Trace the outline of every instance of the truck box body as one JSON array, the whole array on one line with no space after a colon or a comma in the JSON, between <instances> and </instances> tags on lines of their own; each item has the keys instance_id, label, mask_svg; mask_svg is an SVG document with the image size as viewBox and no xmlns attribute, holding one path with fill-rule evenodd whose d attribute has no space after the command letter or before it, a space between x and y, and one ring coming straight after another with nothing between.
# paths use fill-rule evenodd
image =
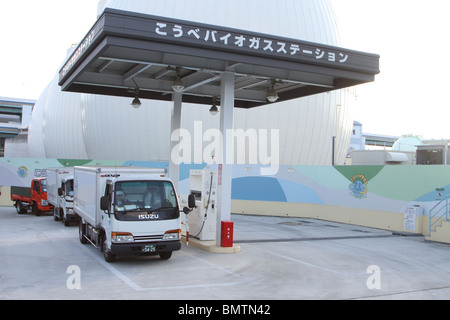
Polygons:
<instances>
[{"instance_id":1,"label":"truck box body","mask_svg":"<svg viewBox=\"0 0 450 320\"><path fill-rule=\"evenodd\" d=\"M91 225L95 227L99 227L101 223L100 197L101 192L100 188L102 187L100 174L102 170L99 168L79 167L75 167L74 174L74 210L81 218L85 220Z\"/></svg>"},{"instance_id":2,"label":"truck box body","mask_svg":"<svg viewBox=\"0 0 450 320\"><path fill-rule=\"evenodd\" d=\"M27 198L31 199L31 191L30 187L26 187L12 186L11 189L11 198L12 200L16 200L20 198Z\"/></svg>"},{"instance_id":3,"label":"truck box body","mask_svg":"<svg viewBox=\"0 0 450 320\"><path fill-rule=\"evenodd\" d=\"M87 240L96 246L101 247L104 252L106 261L111 261L110 257L119 254L160 254L162 259L168 259L173 251L180 249L181 222L179 209L178 198L171 182L166 176L166 169L157 169L126 167L74 167L74 211L81 218L80 227L80 240L83 244Z\"/></svg>"}]
</instances>

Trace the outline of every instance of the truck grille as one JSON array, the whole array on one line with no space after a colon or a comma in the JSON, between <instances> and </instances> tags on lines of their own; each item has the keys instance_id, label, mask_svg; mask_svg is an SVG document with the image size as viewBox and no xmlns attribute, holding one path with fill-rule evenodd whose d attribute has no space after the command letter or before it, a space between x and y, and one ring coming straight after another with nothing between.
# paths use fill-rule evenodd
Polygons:
<instances>
[{"instance_id":1,"label":"truck grille","mask_svg":"<svg viewBox=\"0 0 450 320\"><path fill-rule=\"evenodd\" d=\"M136 242L144 242L155 241L159 241L163 239L163 235L146 235L144 236L134 236L135 243Z\"/></svg>"}]
</instances>

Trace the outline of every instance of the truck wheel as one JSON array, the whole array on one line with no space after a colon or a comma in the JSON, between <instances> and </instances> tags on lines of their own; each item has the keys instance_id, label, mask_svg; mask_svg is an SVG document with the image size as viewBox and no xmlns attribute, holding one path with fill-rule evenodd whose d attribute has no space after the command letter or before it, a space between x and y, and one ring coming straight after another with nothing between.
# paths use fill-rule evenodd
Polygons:
<instances>
[{"instance_id":1,"label":"truck wheel","mask_svg":"<svg viewBox=\"0 0 450 320\"><path fill-rule=\"evenodd\" d=\"M41 214L40 210L38 208L37 203L34 202L32 206L32 213L36 215L36 216L40 216Z\"/></svg>"},{"instance_id":2,"label":"truck wheel","mask_svg":"<svg viewBox=\"0 0 450 320\"><path fill-rule=\"evenodd\" d=\"M53 210L53 215L54 221L59 221L59 217L58 212L56 209L56 207L54 207Z\"/></svg>"},{"instance_id":3,"label":"truck wheel","mask_svg":"<svg viewBox=\"0 0 450 320\"><path fill-rule=\"evenodd\" d=\"M79 226L79 239L81 244L87 244L88 241L87 240L85 237L86 231L86 224L83 224L82 221L80 221Z\"/></svg>"},{"instance_id":4,"label":"truck wheel","mask_svg":"<svg viewBox=\"0 0 450 320\"><path fill-rule=\"evenodd\" d=\"M15 205L17 213L20 214L25 214L27 210L22 207L20 202L18 200Z\"/></svg>"},{"instance_id":5,"label":"truck wheel","mask_svg":"<svg viewBox=\"0 0 450 320\"><path fill-rule=\"evenodd\" d=\"M116 255L111 253L107 248L107 242L106 235L103 240L103 245L102 249L105 261L109 263L114 262L116 259Z\"/></svg>"},{"instance_id":6,"label":"truck wheel","mask_svg":"<svg viewBox=\"0 0 450 320\"><path fill-rule=\"evenodd\" d=\"M63 222L64 226L67 226L65 227L70 226L70 221L68 220L64 217L63 218Z\"/></svg>"},{"instance_id":7,"label":"truck wheel","mask_svg":"<svg viewBox=\"0 0 450 320\"><path fill-rule=\"evenodd\" d=\"M160 258L163 260L167 260L171 258L172 254L172 252L161 252L160 254Z\"/></svg>"}]
</instances>

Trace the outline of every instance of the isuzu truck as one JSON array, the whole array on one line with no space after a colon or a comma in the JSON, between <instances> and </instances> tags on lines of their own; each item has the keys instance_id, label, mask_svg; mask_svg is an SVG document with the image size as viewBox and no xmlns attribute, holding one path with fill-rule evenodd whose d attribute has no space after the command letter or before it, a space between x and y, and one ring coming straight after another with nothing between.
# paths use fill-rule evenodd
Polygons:
<instances>
[{"instance_id":1,"label":"isuzu truck","mask_svg":"<svg viewBox=\"0 0 450 320\"><path fill-rule=\"evenodd\" d=\"M79 230L79 239L82 244L90 243L101 250L107 263L115 261L117 255L158 255L165 260L171 257L173 251L180 250L181 246L181 228L180 209L177 194L165 169L156 169L125 167L74 167L74 211L80 217Z\"/></svg>"},{"instance_id":2,"label":"isuzu truck","mask_svg":"<svg viewBox=\"0 0 450 320\"><path fill-rule=\"evenodd\" d=\"M73 176L74 168L47 168L47 192L48 202L53 205L53 212L54 220L57 221L61 220L65 226L69 226L71 222L78 221L78 217L73 210Z\"/></svg>"},{"instance_id":3,"label":"isuzu truck","mask_svg":"<svg viewBox=\"0 0 450 320\"><path fill-rule=\"evenodd\" d=\"M47 212L52 210L54 208L47 202L47 182L46 178L34 178L31 183L31 187L23 187L11 186L11 200L15 202L15 206L18 214L23 214L27 213L28 209L31 209L34 214L38 216L43 212Z\"/></svg>"}]
</instances>

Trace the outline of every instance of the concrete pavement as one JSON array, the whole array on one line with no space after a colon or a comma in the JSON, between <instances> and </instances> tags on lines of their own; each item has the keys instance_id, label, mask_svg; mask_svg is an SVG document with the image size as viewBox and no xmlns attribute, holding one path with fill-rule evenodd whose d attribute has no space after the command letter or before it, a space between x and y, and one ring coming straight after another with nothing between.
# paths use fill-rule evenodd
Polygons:
<instances>
[{"instance_id":1,"label":"concrete pavement","mask_svg":"<svg viewBox=\"0 0 450 320\"><path fill-rule=\"evenodd\" d=\"M174 253L170 260L164 261L156 257L140 257L118 258L117 262L110 264L104 261L101 251L89 245L81 245L78 239L78 230L76 226L65 227L50 216L18 215L13 207L0 207L0 299L92 299L235 300L358 299L450 299L450 245L428 242L418 236L396 236L386 231L310 219L233 215L235 240L241 249L239 253L229 254L210 253L190 246Z\"/></svg>"}]
</instances>

